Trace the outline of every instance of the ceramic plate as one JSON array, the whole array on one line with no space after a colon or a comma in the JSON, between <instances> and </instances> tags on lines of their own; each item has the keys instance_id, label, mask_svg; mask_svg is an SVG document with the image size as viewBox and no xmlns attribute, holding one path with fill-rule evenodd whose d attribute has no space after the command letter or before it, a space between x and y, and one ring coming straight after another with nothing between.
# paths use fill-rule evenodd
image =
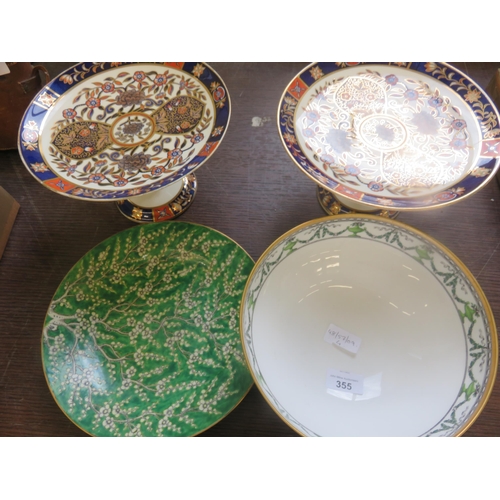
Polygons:
<instances>
[{"instance_id":1,"label":"ceramic plate","mask_svg":"<svg viewBox=\"0 0 500 500\"><path fill-rule=\"evenodd\" d=\"M285 148L299 168L323 187L353 202L379 208L410 209L430 208L443 205L468 196L484 185L494 176L500 162L500 133L498 112L486 93L464 74L446 63L314 63L297 75L284 92L278 108L279 131Z\"/></svg>"},{"instance_id":2,"label":"ceramic plate","mask_svg":"<svg viewBox=\"0 0 500 500\"><path fill-rule=\"evenodd\" d=\"M48 188L71 197L93 200L115 200L147 193L167 185L194 171L216 150L226 131L230 115L230 102L227 90L219 75L205 63L81 63L69 69L46 85L35 97L26 112L20 125L18 146L23 161L34 177Z\"/></svg>"},{"instance_id":3,"label":"ceramic plate","mask_svg":"<svg viewBox=\"0 0 500 500\"><path fill-rule=\"evenodd\" d=\"M246 280L253 266L253 260L236 243L217 231L198 225L180 222L166 222L134 227L107 239L85 255L71 270L57 289L46 316L42 339L42 354L45 374L51 391L61 409L74 423L89 434L99 436L186 436L198 434L222 419L241 401L253 383L244 358L239 335L239 307Z\"/></svg>"},{"instance_id":4,"label":"ceramic plate","mask_svg":"<svg viewBox=\"0 0 500 500\"><path fill-rule=\"evenodd\" d=\"M495 379L498 351L495 324L489 305L478 284L462 263L441 244L409 226L374 216L351 216L347 215L314 220L291 230L269 247L257 263L249 278L242 301L241 328L244 351L256 384L275 412L298 433L307 436L443 436L460 435L470 426L486 403Z\"/></svg>"}]
</instances>

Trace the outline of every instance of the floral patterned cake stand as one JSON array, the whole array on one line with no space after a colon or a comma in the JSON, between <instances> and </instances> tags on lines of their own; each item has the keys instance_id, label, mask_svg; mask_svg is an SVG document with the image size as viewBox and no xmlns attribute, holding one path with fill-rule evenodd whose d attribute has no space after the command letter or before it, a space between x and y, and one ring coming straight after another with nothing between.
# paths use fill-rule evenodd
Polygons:
<instances>
[{"instance_id":1,"label":"floral patterned cake stand","mask_svg":"<svg viewBox=\"0 0 500 500\"><path fill-rule=\"evenodd\" d=\"M18 147L24 164L36 179L49 189L72 198L95 201L116 201L122 214L139 223L172 219L184 212L193 201L197 186L194 172L214 153L225 134L230 116L230 99L226 88L219 75L205 63L79 63L55 78L37 94L25 113L20 126Z\"/></svg>"},{"instance_id":2,"label":"floral patterned cake stand","mask_svg":"<svg viewBox=\"0 0 500 500\"><path fill-rule=\"evenodd\" d=\"M498 112L487 94L474 82L460 71L446 63L378 63L314 63L299 73L286 88L278 107L278 128L284 147L298 167L317 183L317 194L321 205L327 213L371 212L393 217L401 210L428 209L440 207L470 196L493 178L500 164L500 133Z\"/></svg>"},{"instance_id":3,"label":"floral patterned cake stand","mask_svg":"<svg viewBox=\"0 0 500 500\"><path fill-rule=\"evenodd\" d=\"M199 434L226 416L244 397L252 385L252 378L245 362L239 335L239 308L244 287L254 263L241 247L220 232L196 224L173 221L135 226L104 241L89 252L74 266L60 284L50 304L44 324L42 340L42 359L48 385L57 403L70 420L89 434L99 436L187 436Z\"/></svg>"}]
</instances>

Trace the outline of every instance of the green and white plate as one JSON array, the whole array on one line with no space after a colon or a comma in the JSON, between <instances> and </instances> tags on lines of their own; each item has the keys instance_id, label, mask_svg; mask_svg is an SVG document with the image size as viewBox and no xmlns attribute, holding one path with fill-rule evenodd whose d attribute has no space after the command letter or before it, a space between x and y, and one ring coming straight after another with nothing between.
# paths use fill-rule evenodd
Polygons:
<instances>
[{"instance_id":1,"label":"green and white plate","mask_svg":"<svg viewBox=\"0 0 500 500\"><path fill-rule=\"evenodd\" d=\"M246 395L253 382L245 361L239 335L239 308L244 287L254 263L242 248L223 234L203 226L182 222L168 222L130 228L104 241L89 252L71 269L58 288L47 312L42 337L42 354L44 370L49 387L57 403L70 420L87 433L98 436L187 436L199 434L225 417Z\"/></svg>"}]
</instances>

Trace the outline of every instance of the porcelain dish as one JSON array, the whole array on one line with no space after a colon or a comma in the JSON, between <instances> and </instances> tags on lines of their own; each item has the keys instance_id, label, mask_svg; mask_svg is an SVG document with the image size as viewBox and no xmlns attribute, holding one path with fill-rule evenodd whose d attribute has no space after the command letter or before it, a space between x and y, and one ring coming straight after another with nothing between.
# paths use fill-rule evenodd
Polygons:
<instances>
[{"instance_id":1,"label":"porcelain dish","mask_svg":"<svg viewBox=\"0 0 500 500\"><path fill-rule=\"evenodd\" d=\"M50 304L44 324L42 339L43 367L50 390L60 408L79 428L94 436L189 436L199 434L226 416L244 397L253 383L243 355L239 332L239 306L246 281L254 263L243 249L223 234L203 226L181 222L163 222L133 227L107 239L86 254L63 279Z\"/></svg>"},{"instance_id":2,"label":"porcelain dish","mask_svg":"<svg viewBox=\"0 0 500 500\"><path fill-rule=\"evenodd\" d=\"M462 434L475 420L486 403L495 380L498 352L496 328L490 307L476 280L460 260L436 240L407 225L371 215L343 215L313 220L292 229L269 247L256 264L247 282L241 306L241 333L244 352L256 385L275 412L297 433L307 436L448 436Z\"/></svg>"},{"instance_id":3,"label":"porcelain dish","mask_svg":"<svg viewBox=\"0 0 500 500\"><path fill-rule=\"evenodd\" d=\"M284 92L278 108L278 126L283 145L297 166L321 187L329 191L348 206L367 211L378 209L406 210L436 208L469 196L492 179L500 164L500 140L499 115L489 96L474 82L463 73L446 63L378 63L313 63L295 77Z\"/></svg>"},{"instance_id":4,"label":"porcelain dish","mask_svg":"<svg viewBox=\"0 0 500 500\"><path fill-rule=\"evenodd\" d=\"M23 162L33 176L49 189L74 198L102 201L117 200L147 194L178 181L201 166L216 150L226 131L230 116L230 102L227 90L219 75L205 63L80 63L70 68L43 87L30 104L20 124L18 147Z\"/></svg>"}]
</instances>

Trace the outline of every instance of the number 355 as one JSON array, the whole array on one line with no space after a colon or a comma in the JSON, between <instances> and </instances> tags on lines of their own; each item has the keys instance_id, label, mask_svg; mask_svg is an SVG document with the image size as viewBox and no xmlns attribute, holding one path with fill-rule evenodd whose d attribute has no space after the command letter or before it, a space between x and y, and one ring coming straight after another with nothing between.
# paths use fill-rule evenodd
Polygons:
<instances>
[{"instance_id":1,"label":"number 355","mask_svg":"<svg viewBox=\"0 0 500 500\"><path fill-rule=\"evenodd\" d=\"M351 383L343 382L337 380L336 383L336 387L339 388L343 389L350 390L352 389L352 385Z\"/></svg>"}]
</instances>

